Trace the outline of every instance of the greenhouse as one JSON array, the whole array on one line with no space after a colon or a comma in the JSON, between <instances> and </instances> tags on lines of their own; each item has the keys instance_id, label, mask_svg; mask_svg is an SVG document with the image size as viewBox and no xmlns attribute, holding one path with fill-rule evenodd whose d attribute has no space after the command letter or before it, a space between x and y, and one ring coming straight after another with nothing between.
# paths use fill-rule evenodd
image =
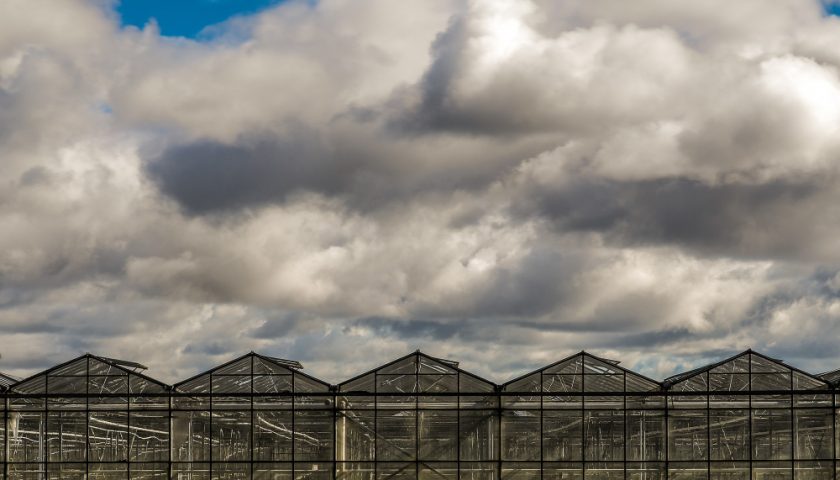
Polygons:
<instances>
[{"instance_id":1,"label":"greenhouse","mask_svg":"<svg viewBox=\"0 0 840 480\"><path fill-rule=\"evenodd\" d=\"M840 369L816 376L750 350L722 361L658 381L620 367L618 362L582 352L500 385L458 368L458 363L416 352L333 386L304 372L299 362L250 353L171 386L145 375L142 364L88 354L22 380L0 374L4 423L2 431L3 478L29 480L55 479L304 480L667 480L834 480L837 476L837 385Z\"/></svg>"}]
</instances>

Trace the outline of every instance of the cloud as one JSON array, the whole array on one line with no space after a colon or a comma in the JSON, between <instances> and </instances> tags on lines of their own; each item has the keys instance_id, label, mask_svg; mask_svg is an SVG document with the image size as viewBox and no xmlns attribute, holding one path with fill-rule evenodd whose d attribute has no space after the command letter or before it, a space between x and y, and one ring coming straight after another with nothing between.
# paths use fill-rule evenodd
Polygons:
<instances>
[{"instance_id":1,"label":"cloud","mask_svg":"<svg viewBox=\"0 0 840 480\"><path fill-rule=\"evenodd\" d=\"M838 131L840 127L840 23L812 0L717 2L613 1L481 1L392 2L385 0L290 2L219 25L203 42L161 37L154 26L121 28L108 2L30 0L0 5L0 317L6 345L0 369L24 375L87 351L149 363L152 374L172 383L251 349L304 362L309 373L337 382L420 347L499 382L584 348L659 378L750 346L816 371L836 368L840 354L821 334L838 323Z\"/></svg>"}]
</instances>

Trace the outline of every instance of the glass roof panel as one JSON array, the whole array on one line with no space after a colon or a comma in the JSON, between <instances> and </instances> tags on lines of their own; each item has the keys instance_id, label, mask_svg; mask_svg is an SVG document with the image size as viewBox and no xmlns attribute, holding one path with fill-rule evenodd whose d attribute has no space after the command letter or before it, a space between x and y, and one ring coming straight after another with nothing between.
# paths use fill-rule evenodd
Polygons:
<instances>
[{"instance_id":1,"label":"glass roof panel","mask_svg":"<svg viewBox=\"0 0 840 480\"><path fill-rule=\"evenodd\" d=\"M495 389L495 385L474 376L462 372L459 376L459 392L476 393L480 393L493 392Z\"/></svg>"},{"instance_id":2,"label":"glass roof panel","mask_svg":"<svg viewBox=\"0 0 840 480\"><path fill-rule=\"evenodd\" d=\"M660 389L659 384L651 380L628 371L626 373L626 391L631 392L646 392Z\"/></svg>"},{"instance_id":3,"label":"glass roof panel","mask_svg":"<svg viewBox=\"0 0 840 480\"><path fill-rule=\"evenodd\" d=\"M443 374L441 375L418 375L419 391L422 393L458 393L458 375Z\"/></svg>"},{"instance_id":4,"label":"glass roof panel","mask_svg":"<svg viewBox=\"0 0 840 480\"><path fill-rule=\"evenodd\" d=\"M744 373L713 373L709 372L709 385L710 391L720 392L749 391L749 375Z\"/></svg>"},{"instance_id":5,"label":"glass roof panel","mask_svg":"<svg viewBox=\"0 0 840 480\"><path fill-rule=\"evenodd\" d=\"M755 354L751 354L751 369L752 373L762 373L783 372L787 372L791 371L790 367L767 359Z\"/></svg>"},{"instance_id":6,"label":"glass roof panel","mask_svg":"<svg viewBox=\"0 0 840 480\"><path fill-rule=\"evenodd\" d=\"M375 373L371 373L345 383L339 386L339 390L345 392L357 391L374 393L375 389Z\"/></svg>"},{"instance_id":7,"label":"glass roof panel","mask_svg":"<svg viewBox=\"0 0 840 480\"><path fill-rule=\"evenodd\" d=\"M450 365L435 359L422 355L418 354L419 368L419 373L424 374L456 374L457 370Z\"/></svg>"},{"instance_id":8,"label":"glass roof panel","mask_svg":"<svg viewBox=\"0 0 840 480\"><path fill-rule=\"evenodd\" d=\"M799 372L793 372L794 389L800 390L817 389L826 389L830 387L824 383L824 382Z\"/></svg>"},{"instance_id":9,"label":"glass roof panel","mask_svg":"<svg viewBox=\"0 0 840 480\"><path fill-rule=\"evenodd\" d=\"M90 384L88 393L92 395L115 394L124 394L128 392L128 380L126 376L94 376L90 377Z\"/></svg>"},{"instance_id":10,"label":"glass roof panel","mask_svg":"<svg viewBox=\"0 0 840 480\"><path fill-rule=\"evenodd\" d=\"M710 370L711 373L749 373L749 355L745 353L738 357L732 360L715 367Z\"/></svg>"},{"instance_id":11,"label":"glass roof panel","mask_svg":"<svg viewBox=\"0 0 840 480\"><path fill-rule=\"evenodd\" d=\"M49 375L47 378L47 393L68 394L83 394L87 392L87 376L55 376Z\"/></svg>"},{"instance_id":12,"label":"glass roof panel","mask_svg":"<svg viewBox=\"0 0 840 480\"><path fill-rule=\"evenodd\" d=\"M88 357L82 357L62 366L57 368L50 372L50 375L56 376L63 375L86 375L88 372L87 365Z\"/></svg>"},{"instance_id":13,"label":"glass roof panel","mask_svg":"<svg viewBox=\"0 0 840 480\"><path fill-rule=\"evenodd\" d=\"M418 388L417 375L377 375L377 393L381 393L385 392L390 393L416 393Z\"/></svg>"},{"instance_id":14,"label":"glass roof panel","mask_svg":"<svg viewBox=\"0 0 840 480\"><path fill-rule=\"evenodd\" d=\"M179 385L178 385L177 389L183 392L192 393L210 393L210 374L206 374Z\"/></svg>"},{"instance_id":15,"label":"glass roof panel","mask_svg":"<svg viewBox=\"0 0 840 480\"><path fill-rule=\"evenodd\" d=\"M298 393L325 392L329 391L329 386L300 374L296 373L294 376L294 391Z\"/></svg>"},{"instance_id":16,"label":"glass roof panel","mask_svg":"<svg viewBox=\"0 0 840 480\"><path fill-rule=\"evenodd\" d=\"M624 374L617 374L615 375L584 375L583 382L584 390L587 392L624 392Z\"/></svg>"},{"instance_id":17,"label":"glass roof panel","mask_svg":"<svg viewBox=\"0 0 840 480\"><path fill-rule=\"evenodd\" d=\"M543 374L542 383L544 392L582 392L582 375L560 374Z\"/></svg>"},{"instance_id":18,"label":"glass roof panel","mask_svg":"<svg viewBox=\"0 0 840 480\"><path fill-rule=\"evenodd\" d=\"M254 356L254 374L291 374L292 370L284 366L277 364L269 359L258 356Z\"/></svg>"},{"instance_id":19,"label":"glass roof panel","mask_svg":"<svg viewBox=\"0 0 840 480\"><path fill-rule=\"evenodd\" d=\"M584 374L588 375L607 374L619 374L623 371L616 366L592 357L588 355L584 355Z\"/></svg>"},{"instance_id":20,"label":"glass roof panel","mask_svg":"<svg viewBox=\"0 0 840 480\"><path fill-rule=\"evenodd\" d=\"M397 362L379 369L375 371L380 374L413 374L417 373L417 359L418 355L414 354Z\"/></svg>"},{"instance_id":21,"label":"glass roof panel","mask_svg":"<svg viewBox=\"0 0 840 480\"><path fill-rule=\"evenodd\" d=\"M211 374L212 379L211 392L213 395L219 394L246 393L251 393L251 375L221 375Z\"/></svg>"},{"instance_id":22,"label":"glass roof panel","mask_svg":"<svg viewBox=\"0 0 840 480\"><path fill-rule=\"evenodd\" d=\"M252 372L251 363L252 365L252 354L231 363L213 370L213 375L250 375Z\"/></svg>"},{"instance_id":23,"label":"glass roof panel","mask_svg":"<svg viewBox=\"0 0 840 480\"><path fill-rule=\"evenodd\" d=\"M148 380L138 375L129 375L129 387L130 393L134 394L157 393L165 393L166 389L157 383Z\"/></svg>"},{"instance_id":24,"label":"glass roof panel","mask_svg":"<svg viewBox=\"0 0 840 480\"><path fill-rule=\"evenodd\" d=\"M274 393L293 392L293 375L255 375L253 378L253 388L255 393Z\"/></svg>"},{"instance_id":25,"label":"glass roof panel","mask_svg":"<svg viewBox=\"0 0 840 480\"><path fill-rule=\"evenodd\" d=\"M583 354L579 354L571 358L549 367L543 370L546 373L552 374L556 373L573 374L581 373L583 369Z\"/></svg>"},{"instance_id":26,"label":"glass roof panel","mask_svg":"<svg viewBox=\"0 0 840 480\"><path fill-rule=\"evenodd\" d=\"M532 374L504 386L504 391L515 392L542 392L541 377L540 371Z\"/></svg>"},{"instance_id":27,"label":"glass roof panel","mask_svg":"<svg viewBox=\"0 0 840 480\"><path fill-rule=\"evenodd\" d=\"M95 358L89 358L89 375L127 375L127 371L108 363L99 360Z\"/></svg>"},{"instance_id":28,"label":"glass roof panel","mask_svg":"<svg viewBox=\"0 0 840 480\"><path fill-rule=\"evenodd\" d=\"M692 392L707 392L707 373L704 372L688 378L677 383L670 388L675 391Z\"/></svg>"},{"instance_id":29,"label":"glass roof panel","mask_svg":"<svg viewBox=\"0 0 840 480\"><path fill-rule=\"evenodd\" d=\"M789 372L787 373L755 373L751 376L752 380L751 385L751 390L756 391L764 390L781 391L786 391L791 389L791 376Z\"/></svg>"}]
</instances>

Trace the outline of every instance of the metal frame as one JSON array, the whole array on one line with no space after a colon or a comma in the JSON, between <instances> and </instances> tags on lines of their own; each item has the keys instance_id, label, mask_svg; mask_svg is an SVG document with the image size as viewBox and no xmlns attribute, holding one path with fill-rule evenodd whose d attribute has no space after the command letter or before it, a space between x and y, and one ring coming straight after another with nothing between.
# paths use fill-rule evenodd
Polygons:
<instances>
[{"instance_id":1,"label":"metal frame","mask_svg":"<svg viewBox=\"0 0 840 480\"><path fill-rule=\"evenodd\" d=\"M141 364L87 354L1 388L3 403L3 480L71 479L178 480L538 480L748 480L837 480L839 396L834 371L818 377L749 349L724 360L658 382L618 366L617 362L581 352L499 385L459 368L457 363L417 351L333 386L302 372L300 364L251 352L171 386L141 374ZM92 419L106 412L125 414L125 422L112 424L125 440L104 438L126 457L101 462L92 457ZM159 432L165 459L137 457L132 442L145 427L140 417L149 412L169 428ZM290 418L288 426L269 425L264 431L290 449L276 460L257 455L257 429L264 412L288 412L271 418ZM84 461L63 461L64 440L78 434L64 430L64 411L84 415ZM692 412L699 426L691 426L691 448L701 446L697 457L686 456L680 419ZM125 378L126 391L107 393L90 391L93 379L105 386L107 375ZM19 458L22 435L38 435L37 458ZM737 454L721 455L721 436L745 434ZM21 432L19 419L28 411L41 420L37 432ZM176 453L184 441L206 452L185 462ZM711 379L730 375L730 387L747 378L747 388L714 389ZM84 372L62 377L55 372L84 361ZM231 458L214 458L214 452L248 443ZM108 375L90 374L93 361L109 366ZM202 431L184 430L183 420L207 423ZM50 382L55 377L60 384L76 390L53 394ZM153 391L131 392L132 381L145 382ZM569 449L569 455L549 454L549 444ZM249 364L246 373L224 373L226 368ZM569 381L570 390L551 391L560 380ZM257 380L268 382L275 390L258 390ZM558 437L560 426L580 437ZM240 418L248 423L225 423L218 418ZM555 372L565 367L580 366L580 372ZM288 389L279 390L274 381L290 381ZM113 473L102 473L98 466L115 466ZM273 373L257 372L257 366L270 366ZM244 442L227 445L236 433ZM185 412L207 412L207 416L188 416ZM746 365L746 371L733 371L736 365ZM60 430L51 432L54 418ZM50 453L58 447L58 462ZM70 465L80 473L66 473ZM73 378L85 385L73 387ZM755 364L769 371L754 370Z\"/></svg>"}]
</instances>

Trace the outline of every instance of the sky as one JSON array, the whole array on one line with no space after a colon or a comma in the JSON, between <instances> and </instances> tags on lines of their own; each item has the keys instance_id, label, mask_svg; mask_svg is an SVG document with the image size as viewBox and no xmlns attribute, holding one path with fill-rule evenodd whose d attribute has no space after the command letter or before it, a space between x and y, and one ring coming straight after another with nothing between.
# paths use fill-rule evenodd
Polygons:
<instances>
[{"instance_id":1,"label":"sky","mask_svg":"<svg viewBox=\"0 0 840 480\"><path fill-rule=\"evenodd\" d=\"M334 383L416 350L460 361L462 367L499 383L584 349L657 379L751 348L815 373L840 367L840 347L833 334L840 326L840 21L817 0L707 0L564 0L335 0L240 3L236 12L224 1L179 10L133 0L6 0L0 11L0 371L23 377L87 352L146 363L149 375L171 384L249 351L302 361L308 373Z\"/></svg>"}]
</instances>

